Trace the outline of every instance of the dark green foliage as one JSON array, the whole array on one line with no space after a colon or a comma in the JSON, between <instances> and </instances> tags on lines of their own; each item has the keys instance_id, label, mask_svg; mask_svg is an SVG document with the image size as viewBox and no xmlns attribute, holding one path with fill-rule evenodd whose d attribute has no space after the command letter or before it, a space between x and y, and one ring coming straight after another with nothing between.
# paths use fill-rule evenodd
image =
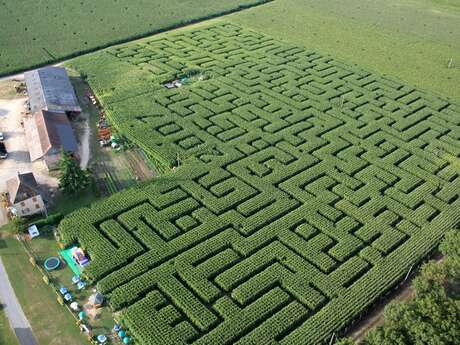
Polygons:
<instances>
[{"instance_id":1,"label":"dark green foliage","mask_svg":"<svg viewBox=\"0 0 460 345\"><path fill-rule=\"evenodd\" d=\"M239 27L223 23L184 31L174 35L162 35L107 50L72 62L74 68L84 72L118 131L161 164L166 173L149 183L123 192L88 208L81 209L63 220L59 229L66 244L78 241L92 259L85 272L109 298L113 310L120 310L132 334L143 344L318 344L340 330L402 279L410 268L431 251L448 231L458 224L460 179L455 163L460 153L460 106L395 81ZM174 89L165 89L163 82L183 72L185 68L195 68L209 73L213 77Z\"/></svg>"},{"instance_id":2,"label":"dark green foliage","mask_svg":"<svg viewBox=\"0 0 460 345\"><path fill-rule=\"evenodd\" d=\"M459 322L460 318L460 256L454 251L448 254L439 262L431 261L423 265L419 275L415 279L413 283L416 293L416 297L405 303L390 304L385 310L385 324L370 332L367 338L361 344L366 345L391 345L395 344L404 345L416 344L435 345L456 345L460 336ZM459 230L451 230L441 244L439 248L456 247L460 246L460 239L457 235ZM355 344L349 339L342 339L336 345L351 345Z\"/></svg>"},{"instance_id":3,"label":"dark green foliage","mask_svg":"<svg viewBox=\"0 0 460 345\"><path fill-rule=\"evenodd\" d=\"M51 214L47 217L33 222L38 228L48 225L58 225L61 220L63 219L63 215L60 213L53 213L55 214Z\"/></svg>"},{"instance_id":4,"label":"dark green foliage","mask_svg":"<svg viewBox=\"0 0 460 345\"><path fill-rule=\"evenodd\" d=\"M59 182L59 188L63 190L67 194L74 194L85 189L90 185L91 179L88 171L83 171L80 167L78 162L70 153L66 152L62 148L61 153L61 158L59 162L60 175Z\"/></svg>"},{"instance_id":5,"label":"dark green foliage","mask_svg":"<svg viewBox=\"0 0 460 345\"><path fill-rule=\"evenodd\" d=\"M458 230L450 230L446 235L443 241L440 246L440 248L441 252L445 255L454 256L460 256L460 231Z\"/></svg>"},{"instance_id":6,"label":"dark green foliage","mask_svg":"<svg viewBox=\"0 0 460 345\"><path fill-rule=\"evenodd\" d=\"M111 45L118 42L130 40L183 25L232 12L267 2L272 0L195 0L191 1L177 0L135 0L129 1L99 0L95 1L87 0L52 0L44 1L23 0L19 1L0 1L0 20L2 30L0 38L0 75L31 68L38 65L50 64L53 62Z\"/></svg>"}]
</instances>

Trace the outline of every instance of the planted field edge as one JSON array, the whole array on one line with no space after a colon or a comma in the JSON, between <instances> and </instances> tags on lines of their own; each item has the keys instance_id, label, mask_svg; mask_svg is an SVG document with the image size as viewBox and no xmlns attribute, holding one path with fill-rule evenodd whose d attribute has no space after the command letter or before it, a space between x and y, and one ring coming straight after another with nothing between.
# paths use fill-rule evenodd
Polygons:
<instances>
[{"instance_id":1,"label":"planted field edge","mask_svg":"<svg viewBox=\"0 0 460 345\"><path fill-rule=\"evenodd\" d=\"M141 34L131 35L125 38L117 40L109 41L108 42L89 49L83 49L80 51L60 56L56 58L47 51L48 55L50 55L50 59L37 63L32 63L27 66L15 68L3 71L0 70L0 77L5 77L12 76L16 74L24 72L28 70L43 67L48 65L61 63L79 56L99 51L100 50L111 46L125 43L153 35L184 27L211 19L223 16L274 1L275 0L254 0L254 3L250 4L242 4L235 8L218 13L208 15L204 15L195 19L180 22L161 28L145 32Z\"/></svg>"},{"instance_id":2,"label":"planted field edge","mask_svg":"<svg viewBox=\"0 0 460 345\"><path fill-rule=\"evenodd\" d=\"M129 190L67 216L59 227L66 245L78 241L93 260L86 272L110 298L114 310L121 310L129 329L140 343L192 343L196 344L269 342L285 344L318 344L345 326L399 281L409 269L434 248L447 230L458 226L460 178L456 163L460 154L460 105L416 89L392 78L383 77L320 54L225 22L121 45L72 61L71 66L84 74L120 131L165 165L174 166L177 155L184 164L147 184ZM171 78L179 78L185 85L167 89L163 84Z\"/></svg>"}]
</instances>

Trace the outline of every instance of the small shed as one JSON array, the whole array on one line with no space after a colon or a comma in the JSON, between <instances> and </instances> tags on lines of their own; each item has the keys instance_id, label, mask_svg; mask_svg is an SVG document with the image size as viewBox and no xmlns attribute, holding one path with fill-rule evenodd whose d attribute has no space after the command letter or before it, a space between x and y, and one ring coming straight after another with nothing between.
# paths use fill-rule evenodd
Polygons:
<instances>
[{"instance_id":1,"label":"small shed","mask_svg":"<svg viewBox=\"0 0 460 345\"><path fill-rule=\"evenodd\" d=\"M39 236L40 234L38 229L36 225L32 225L28 227L28 232L30 236L31 239Z\"/></svg>"},{"instance_id":2,"label":"small shed","mask_svg":"<svg viewBox=\"0 0 460 345\"><path fill-rule=\"evenodd\" d=\"M95 293L89 297L88 303L94 307L101 307L104 301L104 296L99 292L97 292Z\"/></svg>"}]
</instances>

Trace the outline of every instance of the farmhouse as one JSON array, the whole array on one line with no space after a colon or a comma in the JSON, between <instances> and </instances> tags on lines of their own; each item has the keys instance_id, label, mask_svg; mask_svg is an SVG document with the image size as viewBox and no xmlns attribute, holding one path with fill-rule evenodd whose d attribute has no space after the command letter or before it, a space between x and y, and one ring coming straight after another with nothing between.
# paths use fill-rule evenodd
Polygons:
<instances>
[{"instance_id":1,"label":"farmhouse","mask_svg":"<svg viewBox=\"0 0 460 345\"><path fill-rule=\"evenodd\" d=\"M61 148L73 154L77 159L78 146L69 120L65 114L48 111L44 110L40 110L30 117L24 119L24 125L27 145L30 155L31 161L35 161L39 159L43 159L48 169L52 170L57 168L61 154Z\"/></svg>"},{"instance_id":2,"label":"farmhouse","mask_svg":"<svg viewBox=\"0 0 460 345\"><path fill-rule=\"evenodd\" d=\"M18 215L27 216L39 213L42 213L46 211L46 207L42 198L36 181L33 173L26 173L22 174L18 173L15 177L8 180L7 183L7 189L10 205L16 209Z\"/></svg>"},{"instance_id":3,"label":"farmhouse","mask_svg":"<svg viewBox=\"0 0 460 345\"><path fill-rule=\"evenodd\" d=\"M81 111L75 92L65 69L60 67L47 67L23 73L29 97L30 107L31 113L33 114L41 110L45 110L58 113L64 113L70 116L78 115Z\"/></svg>"}]
</instances>

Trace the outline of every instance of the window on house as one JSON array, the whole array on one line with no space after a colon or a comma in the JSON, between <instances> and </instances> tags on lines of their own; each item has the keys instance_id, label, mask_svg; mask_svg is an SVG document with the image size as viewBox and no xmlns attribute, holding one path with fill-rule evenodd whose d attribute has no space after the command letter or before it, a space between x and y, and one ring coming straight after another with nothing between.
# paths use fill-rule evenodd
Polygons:
<instances>
[{"instance_id":1,"label":"window on house","mask_svg":"<svg viewBox=\"0 0 460 345\"><path fill-rule=\"evenodd\" d=\"M21 206L25 206L25 202L21 202Z\"/></svg>"},{"instance_id":2,"label":"window on house","mask_svg":"<svg viewBox=\"0 0 460 345\"><path fill-rule=\"evenodd\" d=\"M40 209L40 205L38 204L35 205L36 209Z\"/></svg>"},{"instance_id":3,"label":"window on house","mask_svg":"<svg viewBox=\"0 0 460 345\"><path fill-rule=\"evenodd\" d=\"M34 197L32 198L33 202L36 202L38 200L36 199L38 198Z\"/></svg>"}]
</instances>

